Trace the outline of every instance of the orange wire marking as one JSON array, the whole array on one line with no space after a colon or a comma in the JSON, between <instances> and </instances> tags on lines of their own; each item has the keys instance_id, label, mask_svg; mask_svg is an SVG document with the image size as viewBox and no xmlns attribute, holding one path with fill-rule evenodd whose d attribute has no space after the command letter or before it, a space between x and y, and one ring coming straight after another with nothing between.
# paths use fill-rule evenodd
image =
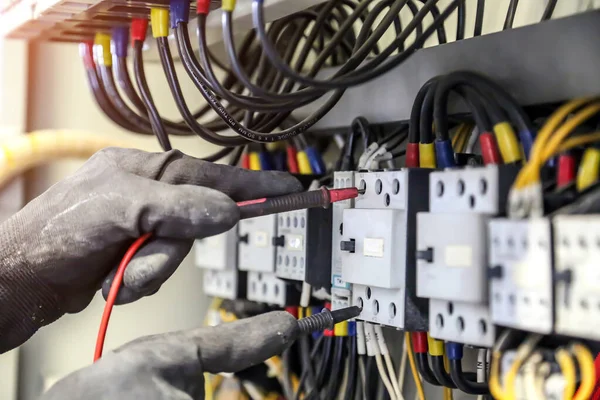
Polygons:
<instances>
[{"instance_id":1,"label":"orange wire marking","mask_svg":"<svg viewBox=\"0 0 600 400\"><path fill-rule=\"evenodd\" d=\"M119 265L108 294L99 329L96 344L94 356L94 362L98 360L102 356L105 338L112 310L122 283L126 268L131 260L142 245L151 237L151 233L146 233L136 240L129 248L122 259Z\"/></svg>"}]
</instances>

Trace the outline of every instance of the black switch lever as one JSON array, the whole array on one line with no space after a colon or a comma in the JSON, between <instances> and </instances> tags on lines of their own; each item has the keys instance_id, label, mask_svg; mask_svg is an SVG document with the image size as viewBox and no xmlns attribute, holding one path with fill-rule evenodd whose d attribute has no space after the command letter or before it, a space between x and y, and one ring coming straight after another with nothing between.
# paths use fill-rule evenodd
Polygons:
<instances>
[{"instance_id":1,"label":"black switch lever","mask_svg":"<svg viewBox=\"0 0 600 400\"><path fill-rule=\"evenodd\" d=\"M247 232L245 235L239 236L239 242L248 244L249 242L249 235Z\"/></svg>"},{"instance_id":2,"label":"black switch lever","mask_svg":"<svg viewBox=\"0 0 600 400\"><path fill-rule=\"evenodd\" d=\"M488 280L498 279L502 279L504 276L504 270L503 266L499 265L488 268L487 275Z\"/></svg>"},{"instance_id":3,"label":"black switch lever","mask_svg":"<svg viewBox=\"0 0 600 400\"><path fill-rule=\"evenodd\" d=\"M432 263L434 258L434 251L432 247L428 247L427 249L423 250L417 250L416 255L417 260L423 260L429 263Z\"/></svg>"},{"instance_id":4,"label":"black switch lever","mask_svg":"<svg viewBox=\"0 0 600 400\"><path fill-rule=\"evenodd\" d=\"M356 246L355 239L351 239L348 241L341 241L340 246L341 251L347 251L351 253L355 253L355 248Z\"/></svg>"},{"instance_id":5,"label":"black switch lever","mask_svg":"<svg viewBox=\"0 0 600 400\"><path fill-rule=\"evenodd\" d=\"M276 247L283 247L285 244L285 236L283 235L279 236L276 236L272 238L272 245Z\"/></svg>"}]
</instances>

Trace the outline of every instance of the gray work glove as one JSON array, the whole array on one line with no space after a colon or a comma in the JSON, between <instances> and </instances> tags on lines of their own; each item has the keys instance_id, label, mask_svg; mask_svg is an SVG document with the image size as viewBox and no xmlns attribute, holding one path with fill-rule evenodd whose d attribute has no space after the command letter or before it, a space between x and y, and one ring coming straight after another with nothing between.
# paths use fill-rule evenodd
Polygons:
<instances>
[{"instance_id":1,"label":"gray work glove","mask_svg":"<svg viewBox=\"0 0 600 400\"><path fill-rule=\"evenodd\" d=\"M41 400L171 400L195 400L204 399L204 384L203 373L236 372L257 364L275 355L280 354L291 345L298 335L298 324L294 317L284 311L277 311L211 328L203 328L140 338L106 355L93 365L73 373L59 382L43 396Z\"/></svg>"},{"instance_id":2,"label":"gray work glove","mask_svg":"<svg viewBox=\"0 0 600 400\"><path fill-rule=\"evenodd\" d=\"M127 268L117 303L127 303L156 292L164 281L171 275L190 250L194 239L222 233L235 225L240 217L235 201L279 195L301 190L301 184L289 174L274 172L256 172L202 161L175 151L160 153L147 153L139 150L111 148L98 152L72 176L56 184L0 226L0 354L22 344L41 327L53 322L65 313L79 312L87 306L101 286L106 297L116 267L131 242L144 233L153 231L153 237L138 253Z\"/></svg>"}]
</instances>

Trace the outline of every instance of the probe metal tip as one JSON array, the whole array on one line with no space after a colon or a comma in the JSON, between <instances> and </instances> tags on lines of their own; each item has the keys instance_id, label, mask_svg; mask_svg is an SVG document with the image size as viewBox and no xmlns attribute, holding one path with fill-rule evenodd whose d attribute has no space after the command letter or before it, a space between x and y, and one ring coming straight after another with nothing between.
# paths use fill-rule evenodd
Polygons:
<instances>
[{"instance_id":1,"label":"probe metal tip","mask_svg":"<svg viewBox=\"0 0 600 400\"><path fill-rule=\"evenodd\" d=\"M364 189L358 189L358 193L361 195L364 195L366 191L366 189L362 188Z\"/></svg>"}]
</instances>

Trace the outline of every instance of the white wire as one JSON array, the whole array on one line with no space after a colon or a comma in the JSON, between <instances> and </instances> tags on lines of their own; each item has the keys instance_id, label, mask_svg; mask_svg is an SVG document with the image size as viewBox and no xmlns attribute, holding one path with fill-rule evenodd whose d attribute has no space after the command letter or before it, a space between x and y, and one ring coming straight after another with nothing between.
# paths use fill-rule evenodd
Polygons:
<instances>
[{"instance_id":1,"label":"white wire","mask_svg":"<svg viewBox=\"0 0 600 400\"><path fill-rule=\"evenodd\" d=\"M358 364L360 377L361 381L361 387L363 398L363 400L366 400L366 371L363 357L359 354L359 360Z\"/></svg>"},{"instance_id":2,"label":"white wire","mask_svg":"<svg viewBox=\"0 0 600 400\"><path fill-rule=\"evenodd\" d=\"M376 354L375 357L377 368L380 376L389 395L391 400L398 400L394 389L383 364L382 358L380 354Z\"/></svg>"},{"instance_id":3,"label":"white wire","mask_svg":"<svg viewBox=\"0 0 600 400\"><path fill-rule=\"evenodd\" d=\"M477 382L485 382L486 372L485 370L486 366L486 354L487 350L485 349L480 349L478 350L477 361L477 366L476 370L477 374ZM479 400L483 400L485 396L481 395L478 395L477 398Z\"/></svg>"},{"instance_id":4,"label":"white wire","mask_svg":"<svg viewBox=\"0 0 600 400\"><path fill-rule=\"evenodd\" d=\"M403 397L402 392L399 386L397 379L395 379L396 375L396 372L390 356L388 352L387 354L384 355L384 359L387 367L390 379L391 382L396 396L399 400L403 400Z\"/></svg>"},{"instance_id":5,"label":"white wire","mask_svg":"<svg viewBox=\"0 0 600 400\"><path fill-rule=\"evenodd\" d=\"M302 282L302 288L300 302L300 306L303 307L307 307L310 305L311 291L311 285L306 282Z\"/></svg>"},{"instance_id":6,"label":"white wire","mask_svg":"<svg viewBox=\"0 0 600 400\"><path fill-rule=\"evenodd\" d=\"M401 392L403 392L406 372L406 368L408 355L406 346L404 343L403 347L401 359L400 366L398 374L398 381L399 387Z\"/></svg>"}]
</instances>

